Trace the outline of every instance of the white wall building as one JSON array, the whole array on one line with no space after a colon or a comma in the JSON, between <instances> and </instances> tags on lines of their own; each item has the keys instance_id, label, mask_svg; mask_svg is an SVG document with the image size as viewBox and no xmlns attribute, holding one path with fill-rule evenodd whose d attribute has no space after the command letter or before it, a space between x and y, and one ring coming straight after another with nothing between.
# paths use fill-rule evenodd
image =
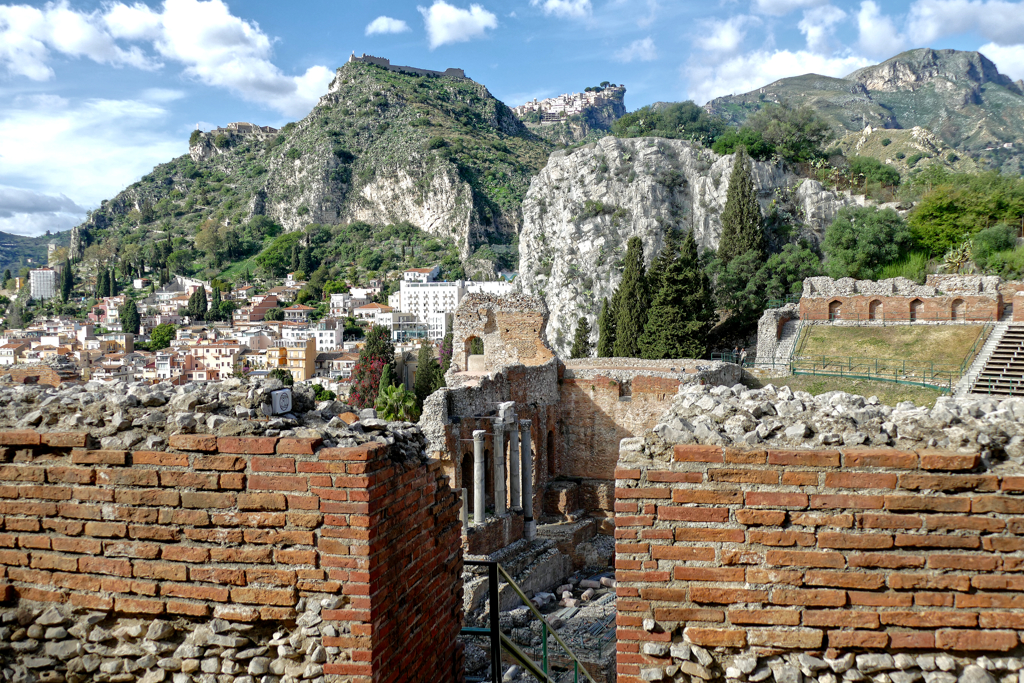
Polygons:
<instances>
[{"instance_id":1,"label":"white wall building","mask_svg":"<svg viewBox=\"0 0 1024 683\"><path fill-rule=\"evenodd\" d=\"M56 270L49 268L42 268L30 270L30 296L34 299L45 300L56 296Z\"/></svg>"},{"instance_id":2,"label":"white wall building","mask_svg":"<svg viewBox=\"0 0 1024 683\"><path fill-rule=\"evenodd\" d=\"M403 276L403 282L431 282L435 281L440 272L439 264L429 268L417 268L404 271Z\"/></svg>"}]
</instances>

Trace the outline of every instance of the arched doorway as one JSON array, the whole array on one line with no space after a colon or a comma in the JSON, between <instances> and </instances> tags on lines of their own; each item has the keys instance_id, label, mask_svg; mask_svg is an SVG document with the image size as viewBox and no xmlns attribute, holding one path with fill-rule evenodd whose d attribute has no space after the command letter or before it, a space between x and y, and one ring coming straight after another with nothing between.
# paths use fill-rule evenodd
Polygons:
<instances>
[{"instance_id":1,"label":"arched doorway","mask_svg":"<svg viewBox=\"0 0 1024 683\"><path fill-rule=\"evenodd\" d=\"M486 371L485 358L485 349L483 341L479 336L471 336L464 342L462 371L482 374Z\"/></svg>"},{"instance_id":2,"label":"arched doorway","mask_svg":"<svg viewBox=\"0 0 1024 683\"><path fill-rule=\"evenodd\" d=\"M554 434L553 430L549 430L547 435L546 450L547 454L548 470L549 477L553 477L556 476L555 456Z\"/></svg>"},{"instance_id":3,"label":"arched doorway","mask_svg":"<svg viewBox=\"0 0 1024 683\"><path fill-rule=\"evenodd\" d=\"M829 312L829 320L836 320L841 318L841 310L842 306L841 301L837 300L829 303L828 314Z\"/></svg>"},{"instance_id":4,"label":"arched doorway","mask_svg":"<svg viewBox=\"0 0 1024 683\"><path fill-rule=\"evenodd\" d=\"M923 302L919 299L915 299L910 302L910 321L916 321L921 317L923 313Z\"/></svg>"},{"instance_id":5,"label":"arched doorway","mask_svg":"<svg viewBox=\"0 0 1024 683\"><path fill-rule=\"evenodd\" d=\"M879 300L872 300L869 304L868 314L869 320L875 320L884 319L884 310L883 303Z\"/></svg>"},{"instance_id":6,"label":"arched doorway","mask_svg":"<svg viewBox=\"0 0 1024 683\"><path fill-rule=\"evenodd\" d=\"M964 300L958 298L953 301L951 307L951 320L966 320L966 304Z\"/></svg>"}]
</instances>

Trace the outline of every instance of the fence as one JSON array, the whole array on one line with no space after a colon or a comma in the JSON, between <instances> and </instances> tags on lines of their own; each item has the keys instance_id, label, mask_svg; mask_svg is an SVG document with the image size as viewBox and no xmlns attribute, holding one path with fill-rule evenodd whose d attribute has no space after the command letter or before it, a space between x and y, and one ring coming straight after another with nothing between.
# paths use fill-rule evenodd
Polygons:
<instances>
[{"instance_id":1,"label":"fence","mask_svg":"<svg viewBox=\"0 0 1024 683\"><path fill-rule=\"evenodd\" d=\"M803 322L823 323L827 324L856 326L863 325L876 325L883 326L891 324L907 325L916 323L921 324L950 324L973 325L995 322L995 318L991 315L980 317L957 316L937 313L928 315L922 313L914 314L901 313L897 314L844 314L840 315L822 314L808 314L800 316Z\"/></svg>"},{"instance_id":2,"label":"fence","mask_svg":"<svg viewBox=\"0 0 1024 683\"><path fill-rule=\"evenodd\" d=\"M486 637L490 640L491 672L491 681L502 681L501 660L501 653L505 652L529 673L542 683L557 683L562 677L554 675L549 656L549 636L553 637L557 646L567 655L573 677L573 683L579 683L583 680L595 683L594 679L554 629L550 628L548 622L532 602L500 564L494 561L482 561L464 560L465 565L486 567L488 572L489 606L489 623L488 628L462 627L461 634ZM504 633L500 630L499 609L499 576L502 581L507 583L540 622L542 627L542 660L539 665L529 657Z\"/></svg>"}]
</instances>

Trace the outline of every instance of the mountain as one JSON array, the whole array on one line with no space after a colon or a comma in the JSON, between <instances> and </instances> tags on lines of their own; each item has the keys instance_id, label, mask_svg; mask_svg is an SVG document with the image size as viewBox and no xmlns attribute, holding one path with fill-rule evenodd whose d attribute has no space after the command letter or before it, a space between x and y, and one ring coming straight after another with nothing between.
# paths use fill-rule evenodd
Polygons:
<instances>
[{"instance_id":1,"label":"mountain","mask_svg":"<svg viewBox=\"0 0 1024 683\"><path fill-rule=\"evenodd\" d=\"M0 276L9 268L15 277L22 267L34 268L46 265L48 261L48 245L52 242L61 247L67 247L69 243L70 232L66 231L37 237L32 237L8 233L0 231Z\"/></svg>"},{"instance_id":2,"label":"mountain","mask_svg":"<svg viewBox=\"0 0 1024 683\"><path fill-rule=\"evenodd\" d=\"M812 74L782 79L746 94L717 98L707 104L708 110L734 123L741 123L752 113L770 103L807 104L832 123L839 137L866 129L911 129L919 127L933 133L941 143L959 156L972 158L981 168L997 168L1008 173L1018 174L1024 171L1024 81L1015 82L999 72L994 63L979 52L921 48L902 53L880 64L860 69L841 79Z\"/></svg>"},{"instance_id":3,"label":"mountain","mask_svg":"<svg viewBox=\"0 0 1024 683\"><path fill-rule=\"evenodd\" d=\"M189 154L161 165L94 211L88 222L76 229L75 248L79 251L113 234L129 242L154 231L190 242L200 226L210 219L222 225L238 226L261 214L291 232L312 224L339 224L359 220L377 227L406 221L426 232L455 243L463 260L487 244L508 250L521 225L521 204L533 175L542 168L553 145L528 132L522 123L480 83L455 75L387 65L386 60L356 58L338 69L328 91L305 118L277 130L240 124L191 136Z\"/></svg>"}]
</instances>

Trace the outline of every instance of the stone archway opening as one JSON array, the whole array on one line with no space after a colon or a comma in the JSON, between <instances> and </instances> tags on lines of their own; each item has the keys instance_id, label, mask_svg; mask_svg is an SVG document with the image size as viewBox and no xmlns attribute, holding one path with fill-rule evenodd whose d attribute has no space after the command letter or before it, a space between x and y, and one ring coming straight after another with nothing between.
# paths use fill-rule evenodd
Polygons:
<instances>
[{"instance_id":1,"label":"stone archway opening","mask_svg":"<svg viewBox=\"0 0 1024 683\"><path fill-rule=\"evenodd\" d=\"M486 370L485 357L485 348L483 339L478 336L472 336L467 338L464 344L462 371L473 373L484 373Z\"/></svg>"},{"instance_id":2,"label":"stone archway opening","mask_svg":"<svg viewBox=\"0 0 1024 683\"><path fill-rule=\"evenodd\" d=\"M910 302L909 313L910 321L915 321L921 318L923 314L924 302L919 299L915 299Z\"/></svg>"},{"instance_id":3,"label":"stone archway opening","mask_svg":"<svg viewBox=\"0 0 1024 683\"><path fill-rule=\"evenodd\" d=\"M957 298L952 302L951 309L951 320L966 320L966 304L963 299Z\"/></svg>"},{"instance_id":4,"label":"stone archway opening","mask_svg":"<svg viewBox=\"0 0 1024 683\"><path fill-rule=\"evenodd\" d=\"M461 485L466 491L466 499L472 508L474 489L474 457L472 451L467 451L462 458L460 469L461 477Z\"/></svg>"},{"instance_id":5,"label":"stone archway opening","mask_svg":"<svg viewBox=\"0 0 1024 683\"><path fill-rule=\"evenodd\" d=\"M829 303L828 312L829 316L829 320L836 320L841 319L842 309L842 301L836 300Z\"/></svg>"},{"instance_id":6,"label":"stone archway opening","mask_svg":"<svg viewBox=\"0 0 1024 683\"><path fill-rule=\"evenodd\" d=\"M869 320L877 320L884 319L884 306L882 302L876 299L871 301L869 304L868 313Z\"/></svg>"}]
</instances>

